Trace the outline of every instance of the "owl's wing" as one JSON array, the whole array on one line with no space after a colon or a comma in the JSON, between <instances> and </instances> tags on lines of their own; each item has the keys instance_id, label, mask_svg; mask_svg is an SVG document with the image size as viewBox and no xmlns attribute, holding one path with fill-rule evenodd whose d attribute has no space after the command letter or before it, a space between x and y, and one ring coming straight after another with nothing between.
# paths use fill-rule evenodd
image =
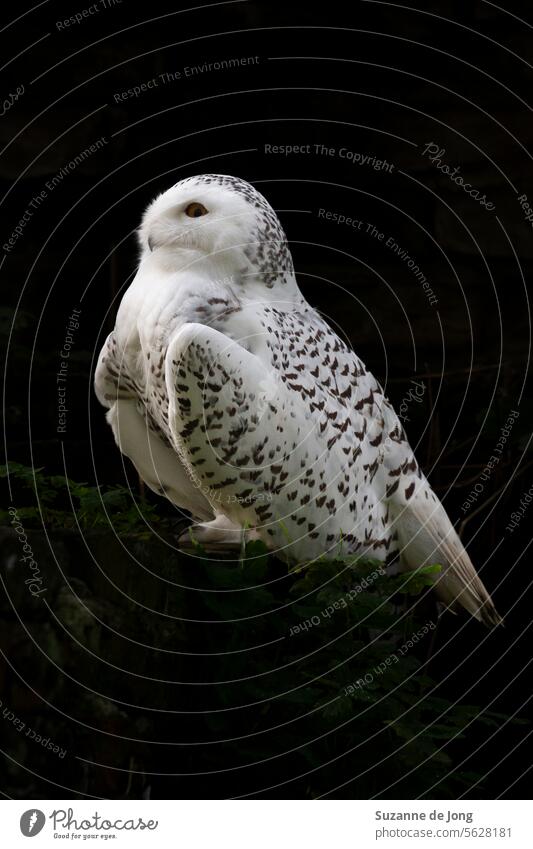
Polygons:
<instances>
[{"instance_id":1,"label":"owl's wing","mask_svg":"<svg viewBox=\"0 0 533 849\"><path fill-rule=\"evenodd\" d=\"M135 382L129 375L119 354L115 333L110 333L102 349L95 374L95 389L98 399L107 409L106 417L120 451L132 461L140 477L157 494L164 495L177 506L186 510L199 519L213 519L213 514L208 503L199 489L192 484L186 470L161 429L156 427L139 395Z\"/></svg>"},{"instance_id":2,"label":"owl's wing","mask_svg":"<svg viewBox=\"0 0 533 849\"><path fill-rule=\"evenodd\" d=\"M411 569L438 563L443 567L436 580L436 593L451 609L461 605L480 621L492 626L502 621L443 507L419 467L400 420L379 384L357 356L314 311L306 311L305 316L297 313L277 314L283 371L287 380L307 402L327 443L328 451L345 453L346 465L350 464L350 478L343 493L348 497L355 488L358 492L357 515L364 517L371 511L373 520L373 534L379 529L379 523L390 525L401 546L400 556L404 568Z\"/></svg>"},{"instance_id":3,"label":"owl's wing","mask_svg":"<svg viewBox=\"0 0 533 849\"><path fill-rule=\"evenodd\" d=\"M435 589L440 599L453 611L460 605L480 621L490 626L499 625L502 620L495 607L490 596L475 569L445 509L416 463L414 456L409 461L402 460L405 452L399 453L397 445L389 441L387 448L387 496L391 505L391 513L401 546L401 559L406 570L432 564L440 564L442 568L436 579Z\"/></svg>"},{"instance_id":4,"label":"owl's wing","mask_svg":"<svg viewBox=\"0 0 533 849\"><path fill-rule=\"evenodd\" d=\"M371 556L394 558L397 547L386 494L385 473L386 441L390 433L399 441L406 436L380 385L351 348L345 344L315 310L306 306L299 310L282 312L266 307L263 324L269 333L272 360L279 371L280 379L312 421L319 443L318 455L325 470L327 504L338 513L345 539L362 544ZM407 460L412 454L408 443L397 444ZM318 526L323 520L323 510L314 521ZM323 498L322 492L318 499L318 507Z\"/></svg>"},{"instance_id":5,"label":"owl's wing","mask_svg":"<svg viewBox=\"0 0 533 849\"><path fill-rule=\"evenodd\" d=\"M106 339L99 356L94 379L95 392L100 403L109 410L120 397L133 397L132 391L125 383L119 360L115 333L111 332Z\"/></svg>"},{"instance_id":6,"label":"owl's wing","mask_svg":"<svg viewBox=\"0 0 533 849\"><path fill-rule=\"evenodd\" d=\"M298 316L285 316L267 325L271 352L261 357L249 352L236 341L206 325L193 323L183 326L170 342L165 362L165 378L169 400L169 425L175 447L195 486L201 489L216 515L223 515L240 527L251 526L274 537L278 549L280 519L301 537L289 541L293 556L300 560L332 549L332 539L344 536L372 551L397 535L403 548L402 559L408 570L437 561L444 567L436 589L449 606L459 603L486 623L494 624L500 619L442 507L420 470L395 412L375 380L358 359L318 317L315 327L308 315L300 327Z\"/></svg>"},{"instance_id":7,"label":"owl's wing","mask_svg":"<svg viewBox=\"0 0 533 849\"><path fill-rule=\"evenodd\" d=\"M379 557L395 553L387 506L373 478L381 471L383 419L379 420L379 386L349 349L344 348L330 329L312 328L312 315L276 313L266 306L260 320L263 326L253 337L261 337L260 355L251 353L235 340L204 324L191 323L181 328L170 342L165 362L165 379L170 402L168 419L174 445L193 480L218 514L223 514L238 525L253 526L264 539L299 561L315 556L317 552L338 556L341 539L351 551L359 548ZM338 375L335 349L345 358ZM323 336L331 333L332 361L327 360L329 341Z\"/></svg>"},{"instance_id":8,"label":"owl's wing","mask_svg":"<svg viewBox=\"0 0 533 849\"><path fill-rule=\"evenodd\" d=\"M174 445L194 484L201 489L215 513L225 515L240 525L257 525L271 518L269 500L255 497L258 492L263 495L280 490L289 473L284 469L299 439L301 410L297 409L293 399L273 373L261 360L238 343L213 328L203 324L189 323L181 327L169 344L165 362L165 377L169 400L169 425Z\"/></svg>"}]
</instances>

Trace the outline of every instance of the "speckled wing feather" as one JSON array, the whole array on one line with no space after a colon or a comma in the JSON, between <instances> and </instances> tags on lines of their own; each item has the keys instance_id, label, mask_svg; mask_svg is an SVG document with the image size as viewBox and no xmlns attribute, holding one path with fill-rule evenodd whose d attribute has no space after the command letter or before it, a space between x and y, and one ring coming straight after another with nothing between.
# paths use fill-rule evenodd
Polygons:
<instances>
[{"instance_id":1,"label":"speckled wing feather","mask_svg":"<svg viewBox=\"0 0 533 849\"><path fill-rule=\"evenodd\" d=\"M263 305L257 318L265 341L258 357L224 334L198 323L181 329L169 349L166 366L167 384L171 395L170 420L176 446L192 477L210 500L213 510L230 517L236 525L252 527L280 553L300 560L313 558L317 551L344 554L357 553L389 561L400 555L406 569L438 562L444 567L436 587L442 599L452 606L457 600L474 615L495 625L498 618L486 592L438 499L420 470L400 422L376 380L316 312L309 308L286 311ZM257 393L260 387L270 387L266 412Z\"/></svg>"},{"instance_id":2,"label":"speckled wing feather","mask_svg":"<svg viewBox=\"0 0 533 849\"><path fill-rule=\"evenodd\" d=\"M166 411L162 411L159 395L147 391L144 383L137 379L126 351L120 349L114 331L108 337L100 355L95 377L95 390L100 401L107 409L107 420L113 431L117 446L134 464L140 476L153 491L160 495L164 495L177 506L189 511L199 520L211 520L214 514L199 488L192 485L185 468L176 456L170 440L167 436Z\"/></svg>"},{"instance_id":3,"label":"speckled wing feather","mask_svg":"<svg viewBox=\"0 0 533 849\"><path fill-rule=\"evenodd\" d=\"M326 416L321 416L320 426L327 435L328 451L341 450L346 456L350 479L345 491L347 495L353 491L359 523L354 527L364 526L364 536L354 534L361 546L373 533L370 548L376 554L383 546L387 552L391 541L393 556L399 551L402 566L407 569L438 563L442 568L436 579L436 590L442 601L452 609L462 606L478 619L490 625L500 624L501 619L442 505L419 467L400 421L381 387L352 350L346 346L320 317L312 311L310 316L297 317L296 324L309 331L302 343L301 333L294 333L284 356L290 355L295 371L299 372L304 397L310 397L314 389L310 377L327 390ZM356 451L351 454L341 437L342 426L352 433ZM285 331L280 338L291 338L285 316L280 323ZM301 366L309 357L317 363L311 370ZM379 535L375 519L390 533ZM322 411L320 402L312 405L320 415ZM342 424L335 433L335 423ZM294 317L288 321L294 328Z\"/></svg>"},{"instance_id":4,"label":"speckled wing feather","mask_svg":"<svg viewBox=\"0 0 533 849\"><path fill-rule=\"evenodd\" d=\"M384 417L392 412L378 384L357 358L311 308L285 312L265 305L258 311L258 323L264 344L256 355L231 338L199 323L181 329L169 347L166 364L167 386L171 396L170 423L176 447L201 486L208 489L213 509L229 514L237 523L255 526L272 546L300 559L313 557L317 551L338 553L341 540L343 552L364 552L383 559L396 553L383 480ZM271 387L266 406L260 386Z\"/></svg>"}]
</instances>

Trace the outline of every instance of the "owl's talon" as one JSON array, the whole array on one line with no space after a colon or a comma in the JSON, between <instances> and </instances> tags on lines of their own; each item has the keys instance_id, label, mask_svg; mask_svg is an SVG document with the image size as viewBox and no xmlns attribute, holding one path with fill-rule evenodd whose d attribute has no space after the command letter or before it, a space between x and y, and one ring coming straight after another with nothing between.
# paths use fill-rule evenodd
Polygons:
<instances>
[{"instance_id":1,"label":"owl's talon","mask_svg":"<svg viewBox=\"0 0 533 849\"><path fill-rule=\"evenodd\" d=\"M240 551L243 541L247 542L253 539L259 539L258 533L253 529L245 529L232 522L227 517L220 515L212 521L207 523L200 523L193 525L178 537L178 545L182 548L189 550L194 549L195 543L202 546L207 551L221 552L226 551L233 552Z\"/></svg>"}]
</instances>

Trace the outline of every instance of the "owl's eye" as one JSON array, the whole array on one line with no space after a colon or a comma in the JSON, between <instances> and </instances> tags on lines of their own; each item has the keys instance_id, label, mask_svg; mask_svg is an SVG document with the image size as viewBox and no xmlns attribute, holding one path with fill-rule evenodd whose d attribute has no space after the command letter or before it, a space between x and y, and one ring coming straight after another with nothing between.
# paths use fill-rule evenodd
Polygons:
<instances>
[{"instance_id":1,"label":"owl's eye","mask_svg":"<svg viewBox=\"0 0 533 849\"><path fill-rule=\"evenodd\" d=\"M201 203L197 202L192 202L186 207L185 212L188 217L195 218L200 217L207 214L208 210Z\"/></svg>"}]
</instances>

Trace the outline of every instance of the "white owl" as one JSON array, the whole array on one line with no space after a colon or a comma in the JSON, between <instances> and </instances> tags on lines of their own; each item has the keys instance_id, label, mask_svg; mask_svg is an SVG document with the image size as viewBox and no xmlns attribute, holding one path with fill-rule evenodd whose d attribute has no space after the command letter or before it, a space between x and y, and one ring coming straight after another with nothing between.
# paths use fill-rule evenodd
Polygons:
<instances>
[{"instance_id":1,"label":"white owl","mask_svg":"<svg viewBox=\"0 0 533 849\"><path fill-rule=\"evenodd\" d=\"M451 609L461 605L478 619L492 625L501 621L446 513L418 465L399 420L377 381L353 352L305 300L298 287L286 238L274 210L256 189L243 180L224 175L205 175L182 180L154 200L145 213L139 233L141 254L138 271L120 304L115 327L101 351L94 384L120 450L132 460L140 476L154 490L193 515L195 537L210 549L238 546L243 535L262 539L282 559L304 561L322 555L356 554L390 562L398 558L404 570L438 562L443 568L435 584L438 595Z\"/></svg>"}]
</instances>

